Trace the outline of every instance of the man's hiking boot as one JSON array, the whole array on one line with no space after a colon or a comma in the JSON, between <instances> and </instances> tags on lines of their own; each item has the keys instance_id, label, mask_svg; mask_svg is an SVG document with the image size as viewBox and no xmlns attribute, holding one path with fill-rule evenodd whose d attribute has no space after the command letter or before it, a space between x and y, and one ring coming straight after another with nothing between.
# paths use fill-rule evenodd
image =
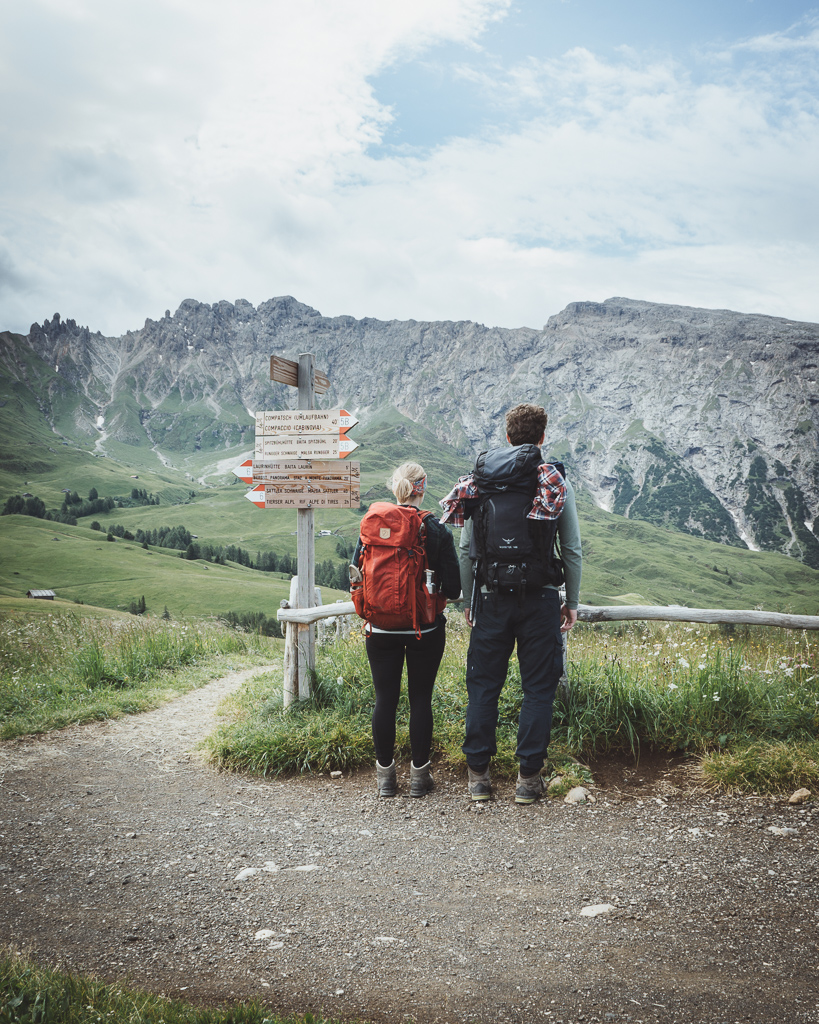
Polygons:
<instances>
[{"instance_id":1,"label":"man's hiking boot","mask_svg":"<svg viewBox=\"0 0 819 1024\"><path fill-rule=\"evenodd\" d=\"M491 786L489 770L488 766L482 773L475 772L472 768L468 767L468 791L470 796L473 801L486 801L490 799L491 793Z\"/></svg>"},{"instance_id":2,"label":"man's hiking boot","mask_svg":"<svg viewBox=\"0 0 819 1024\"><path fill-rule=\"evenodd\" d=\"M531 804L538 800L546 791L546 787L543 779L540 773L529 777L525 777L518 773L517 784L515 795L515 803L525 805Z\"/></svg>"},{"instance_id":3,"label":"man's hiking boot","mask_svg":"<svg viewBox=\"0 0 819 1024\"><path fill-rule=\"evenodd\" d=\"M377 783L378 793L379 797L395 797L397 792L396 775L396 766L394 758L392 762L388 767L384 767L376 760Z\"/></svg>"},{"instance_id":4,"label":"man's hiking boot","mask_svg":"<svg viewBox=\"0 0 819 1024\"><path fill-rule=\"evenodd\" d=\"M425 765L419 768L411 762L410 783L410 797L424 797L435 785L431 772L431 763L429 760Z\"/></svg>"}]
</instances>

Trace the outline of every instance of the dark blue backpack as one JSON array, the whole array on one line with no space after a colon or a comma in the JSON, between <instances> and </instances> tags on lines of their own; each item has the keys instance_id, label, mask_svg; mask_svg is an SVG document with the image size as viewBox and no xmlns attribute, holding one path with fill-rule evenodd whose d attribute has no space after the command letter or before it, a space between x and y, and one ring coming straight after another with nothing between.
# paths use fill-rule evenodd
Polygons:
<instances>
[{"instance_id":1,"label":"dark blue backpack","mask_svg":"<svg viewBox=\"0 0 819 1024\"><path fill-rule=\"evenodd\" d=\"M469 554L475 563L475 582L495 593L517 593L522 601L527 592L549 585L558 586L563 582L563 567L556 550L557 520L537 520L527 518L538 488L538 470L544 459L536 444L489 449L478 456L473 474L479 497L466 503L466 515L474 521ZM562 463L552 463L564 477L565 471Z\"/></svg>"}]
</instances>

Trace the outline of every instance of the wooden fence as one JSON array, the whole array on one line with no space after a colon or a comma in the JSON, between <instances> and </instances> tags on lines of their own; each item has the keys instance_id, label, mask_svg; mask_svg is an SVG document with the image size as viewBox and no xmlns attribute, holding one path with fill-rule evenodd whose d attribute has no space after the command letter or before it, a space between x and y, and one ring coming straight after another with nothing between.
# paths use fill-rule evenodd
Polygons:
<instances>
[{"instance_id":1,"label":"wooden fence","mask_svg":"<svg viewBox=\"0 0 819 1024\"><path fill-rule=\"evenodd\" d=\"M677 606L595 606L579 605L578 620L592 623L636 620L651 621L690 622L713 624L770 626L789 629L808 630L819 630L819 616L795 615L754 610L696 609ZM301 700L309 696L309 680L298 678L298 650L299 636L308 632L312 624L331 618L337 619L336 633L349 633L349 622L343 622L347 617L356 615L353 602L339 601L331 605L320 605L305 609L294 607L296 600L295 588L291 588L290 602L283 601L276 618L287 624L285 650L283 699L286 707L298 696Z\"/></svg>"},{"instance_id":2,"label":"wooden fence","mask_svg":"<svg viewBox=\"0 0 819 1024\"><path fill-rule=\"evenodd\" d=\"M696 609L679 606L589 606L580 604L578 610L578 620L586 622L611 622L629 620L692 622L719 624L771 626L792 629L819 630L819 616L799 615L752 610ZM308 625L331 616L355 615L354 603L340 601L332 605L301 609L283 605L276 615L280 621Z\"/></svg>"}]
</instances>

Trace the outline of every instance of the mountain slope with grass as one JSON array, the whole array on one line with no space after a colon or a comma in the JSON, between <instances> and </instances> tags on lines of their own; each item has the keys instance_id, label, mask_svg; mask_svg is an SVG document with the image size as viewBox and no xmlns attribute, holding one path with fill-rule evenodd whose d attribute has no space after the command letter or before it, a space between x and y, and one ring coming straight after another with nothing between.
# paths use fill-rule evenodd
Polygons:
<instances>
[{"instance_id":1,"label":"mountain slope with grass","mask_svg":"<svg viewBox=\"0 0 819 1024\"><path fill-rule=\"evenodd\" d=\"M117 508L99 517L82 519L74 526L23 516L0 516L4 555L0 569L0 595L21 597L30 589L54 589L60 598L124 610L145 596L148 614L161 615L166 605L172 617L260 612L270 617L290 591L286 577L227 561L226 566L184 557L184 551L142 545L135 539L106 540L108 531L120 529L131 536L165 527L185 527L201 545L240 545L254 561L266 552L296 556L296 513L264 512L243 499L243 486L205 488L183 504ZM678 604L692 607L763 608L800 614L819 614L819 572L777 553L745 551L613 515L597 508L588 496L580 495L579 508L584 548L584 571L581 598L587 604ZM361 511L317 510L316 515L316 547L316 562L343 567L357 537ZM325 603L347 596L340 591L323 585L322 594ZM90 527L95 520L103 528L97 532ZM384 484L372 483L374 492Z\"/></svg>"},{"instance_id":2,"label":"mountain slope with grass","mask_svg":"<svg viewBox=\"0 0 819 1024\"><path fill-rule=\"evenodd\" d=\"M178 313L123 339L106 339L57 318L29 336L0 334L0 504L29 494L51 514L79 512L91 491L116 501L107 512L78 518L76 526L14 516L0 517L0 533L8 541L0 574L0 593L19 596L32 588L59 589L60 596L124 610L145 596L149 614L194 615L260 611L270 616L287 592L286 578L250 568L270 555L295 557L296 513L261 511L248 502L231 469L247 455L252 438L251 418L235 402L285 408L294 391L269 381L267 355L278 347L290 356L309 346L336 383L322 403L349 406L363 421L352 431L362 469L362 509L316 511L316 560L337 575L353 550L363 507L389 497L387 480L393 467L410 458L423 462L428 474L427 508L435 508L460 474L469 471L477 446L490 443L507 395L546 401L551 389L559 406L552 412L546 450L565 461L579 495L585 554L582 599L587 603L672 603L701 607L754 608L814 614L819 610L819 572L806 561L775 552L796 554L794 522L813 535L808 500L782 463L763 454L764 407L755 412L756 441L744 442L748 469L737 459L733 476L747 478L747 507L756 509L756 535L773 551L749 551L728 527L736 521L696 472L641 420L619 435L615 419L595 420L604 403L590 370L572 396L570 425L549 378L537 393L523 387L519 374L559 327L568 340L590 316L607 323L614 307L579 308L541 333L466 331L464 325L433 325L416 338L418 327L369 321L329 321L292 300L274 300L256 310L248 305L183 303ZM228 554L226 565L128 540L127 533L186 530L198 547L241 549L243 565ZM458 373L459 398L452 391L449 421L418 404L454 379L452 351L440 342L445 337L462 352L481 352L482 372ZM788 371L805 393L812 376L810 325L792 325L792 339L769 344L802 353ZM811 468L813 427L804 419L792 465ZM622 468L607 499L601 492L595 469L615 457ZM672 308L635 304L643 318L670 316ZM502 356L511 368L503 381L490 382ZM226 421L221 414L227 381L233 404ZM621 332L640 333L635 314L621 324ZM761 321L772 331L770 318L745 318L746 334ZM667 345L687 351L683 328ZM232 414L247 421L237 435L230 426ZM149 494L151 503L129 499L133 492ZM109 531L120 531L119 540L104 542ZM333 582L326 599L342 596ZM469 420L471 434L454 429ZM680 418L669 406L669 425ZM720 322L740 323L726 313Z\"/></svg>"}]
</instances>

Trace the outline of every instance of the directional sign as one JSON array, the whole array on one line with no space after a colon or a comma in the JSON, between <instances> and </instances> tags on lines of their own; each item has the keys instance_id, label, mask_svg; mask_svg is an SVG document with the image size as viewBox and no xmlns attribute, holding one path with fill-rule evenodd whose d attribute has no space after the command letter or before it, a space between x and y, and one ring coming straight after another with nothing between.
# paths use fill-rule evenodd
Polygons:
<instances>
[{"instance_id":1,"label":"directional sign","mask_svg":"<svg viewBox=\"0 0 819 1024\"><path fill-rule=\"evenodd\" d=\"M235 475L249 485L269 482L278 482L284 479L297 479L308 478L317 480L328 479L342 479L353 482L360 481L360 463L354 461L297 459L281 460L248 459L232 471Z\"/></svg>"},{"instance_id":2,"label":"directional sign","mask_svg":"<svg viewBox=\"0 0 819 1024\"><path fill-rule=\"evenodd\" d=\"M255 459L344 459L360 445L343 435L278 435L257 435L254 452Z\"/></svg>"},{"instance_id":3,"label":"directional sign","mask_svg":"<svg viewBox=\"0 0 819 1024\"><path fill-rule=\"evenodd\" d=\"M293 489L299 485L283 482L281 486L266 484L258 485L246 494L246 498L261 508L271 509L292 508L357 508L360 503L360 488L359 483L337 482L322 482L321 487L312 487L305 482L300 489Z\"/></svg>"},{"instance_id":4,"label":"directional sign","mask_svg":"<svg viewBox=\"0 0 819 1024\"><path fill-rule=\"evenodd\" d=\"M298 388L299 382L298 377L299 363L294 361L271 355L270 362L270 379L282 383ZM313 374L313 389L316 394L324 394L328 389L331 383L325 373L314 369Z\"/></svg>"},{"instance_id":5,"label":"directional sign","mask_svg":"<svg viewBox=\"0 0 819 1024\"><path fill-rule=\"evenodd\" d=\"M344 409L336 410L300 410L264 411L256 413L256 436L276 434L299 435L307 433L336 435L344 432L357 425L359 421Z\"/></svg>"}]
</instances>

